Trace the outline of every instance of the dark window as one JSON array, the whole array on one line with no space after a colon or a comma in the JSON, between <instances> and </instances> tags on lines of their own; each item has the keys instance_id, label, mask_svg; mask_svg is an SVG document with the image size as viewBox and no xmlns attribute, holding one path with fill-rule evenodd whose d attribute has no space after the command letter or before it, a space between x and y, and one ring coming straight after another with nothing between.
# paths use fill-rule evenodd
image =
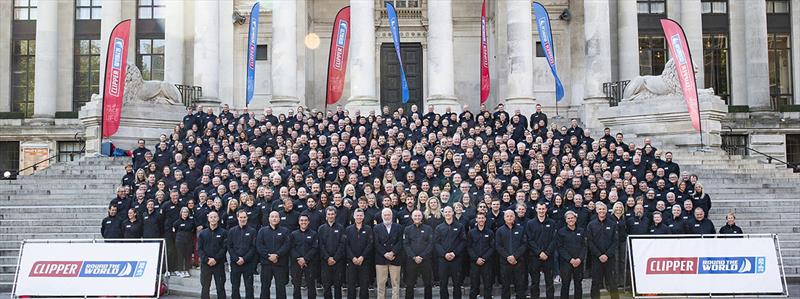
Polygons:
<instances>
[{"instance_id":1,"label":"dark window","mask_svg":"<svg viewBox=\"0 0 800 299\"><path fill-rule=\"evenodd\" d=\"M100 70L99 71L100 61L100 53L101 49L100 40L75 40L75 47L74 69L73 100L73 111L79 111L82 106L91 99L91 94L99 94Z\"/></svg>"},{"instance_id":2,"label":"dark window","mask_svg":"<svg viewBox=\"0 0 800 299\"><path fill-rule=\"evenodd\" d=\"M662 73L665 64L667 60L666 45L663 35L658 34L648 35L644 35L640 34L639 37L640 73L642 75L658 75Z\"/></svg>"},{"instance_id":3,"label":"dark window","mask_svg":"<svg viewBox=\"0 0 800 299\"><path fill-rule=\"evenodd\" d=\"M37 16L37 0L14 0L14 20L36 20Z\"/></svg>"},{"instance_id":4,"label":"dark window","mask_svg":"<svg viewBox=\"0 0 800 299\"><path fill-rule=\"evenodd\" d=\"M730 155L737 155L746 156L748 153L747 147L748 145L748 135L742 134L721 134L722 144L721 148Z\"/></svg>"},{"instance_id":5,"label":"dark window","mask_svg":"<svg viewBox=\"0 0 800 299\"><path fill-rule=\"evenodd\" d=\"M22 112L26 118L32 116L34 108L34 95L35 47L35 40L14 40L12 43L11 90L11 112Z\"/></svg>"},{"instance_id":6,"label":"dark window","mask_svg":"<svg viewBox=\"0 0 800 299\"><path fill-rule=\"evenodd\" d=\"M791 103L793 90L792 81L791 42L791 37L789 33L768 33L768 50L769 72L770 94L773 108L777 108Z\"/></svg>"},{"instance_id":7,"label":"dark window","mask_svg":"<svg viewBox=\"0 0 800 299\"><path fill-rule=\"evenodd\" d=\"M800 165L800 134L786 134L786 148L787 162L794 165ZM797 171L797 167L795 170Z\"/></svg>"},{"instance_id":8,"label":"dark window","mask_svg":"<svg viewBox=\"0 0 800 299\"><path fill-rule=\"evenodd\" d=\"M666 14L666 0L637 0L638 8L638 14Z\"/></svg>"},{"instance_id":9,"label":"dark window","mask_svg":"<svg viewBox=\"0 0 800 299\"><path fill-rule=\"evenodd\" d=\"M713 89L717 95L721 97L725 102L729 104L729 72L728 39L727 34L721 33L703 34L703 45L705 86Z\"/></svg>"},{"instance_id":10,"label":"dark window","mask_svg":"<svg viewBox=\"0 0 800 299\"><path fill-rule=\"evenodd\" d=\"M268 49L268 45L257 45L256 52L256 60L268 60L268 53L269 55Z\"/></svg>"},{"instance_id":11,"label":"dark window","mask_svg":"<svg viewBox=\"0 0 800 299\"><path fill-rule=\"evenodd\" d=\"M727 14L727 0L703 0L701 4L701 10L703 14Z\"/></svg>"},{"instance_id":12,"label":"dark window","mask_svg":"<svg viewBox=\"0 0 800 299\"><path fill-rule=\"evenodd\" d=\"M768 14L789 14L790 12L790 1L788 0L766 0L766 10Z\"/></svg>"},{"instance_id":13,"label":"dark window","mask_svg":"<svg viewBox=\"0 0 800 299\"><path fill-rule=\"evenodd\" d=\"M139 0L138 11L138 19L163 19L165 14L164 0Z\"/></svg>"},{"instance_id":14,"label":"dark window","mask_svg":"<svg viewBox=\"0 0 800 299\"><path fill-rule=\"evenodd\" d=\"M15 141L0 141L0 173L4 173L6 171L10 171L14 172L19 170L19 142Z\"/></svg>"},{"instance_id":15,"label":"dark window","mask_svg":"<svg viewBox=\"0 0 800 299\"><path fill-rule=\"evenodd\" d=\"M69 161L73 161L81 158L83 155L82 151L83 147L83 142L73 141L59 141L58 144L58 158L57 158L59 162Z\"/></svg>"},{"instance_id":16,"label":"dark window","mask_svg":"<svg viewBox=\"0 0 800 299\"><path fill-rule=\"evenodd\" d=\"M76 6L75 20L99 20L102 18L101 9L101 0L76 0Z\"/></svg>"},{"instance_id":17,"label":"dark window","mask_svg":"<svg viewBox=\"0 0 800 299\"><path fill-rule=\"evenodd\" d=\"M141 71L144 80L164 80L164 39L138 39L137 56L137 65Z\"/></svg>"},{"instance_id":18,"label":"dark window","mask_svg":"<svg viewBox=\"0 0 800 299\"><path fill-rule=\"evenodd\" d=\"M542 48L541 44L542 43L537 41L535 44L535 49L534 49L536 53L536 57L545 57L545 54Z\"/></svg>"}]
</instances>

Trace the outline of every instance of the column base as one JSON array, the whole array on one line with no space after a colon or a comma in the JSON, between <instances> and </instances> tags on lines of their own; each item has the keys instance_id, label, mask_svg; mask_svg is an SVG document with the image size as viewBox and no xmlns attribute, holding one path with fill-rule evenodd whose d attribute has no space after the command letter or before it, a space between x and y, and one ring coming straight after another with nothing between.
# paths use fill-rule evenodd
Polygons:
<instances>
[{"instance_id":1,"label":"column base","mask_svg":"<svg viewBox=\"0 0 800 299\"><path fill-rule=\"evenodd\" d=\"M33 126L41 126L54 125L54 115L36 114L35 113L27 123Z\"/></svg>"},{"instance_id":2,"label":"column base","mask_svg":"<svg viewBox=\"0 0 800 299\"><path fill-rule=\"evenodd\" d=\"M201 106L204 107L203 111L207 110L204 108L209 107L214 108L215 112L217 112L221 111L220 103L221 103L219 98L209 97L202 97L193 102L193 105L197 106Z\"/></svg>"},{"instance_id":3,"label":"column base","mask_svg":"<svg viewBox=\"0 0 800 299\"><path fill-rule=\"evenodd\" d=\"M348 99L345 105L345 109L349 111L349 115L352 116L356 115L356 113L360 113L360 115L367 115L370 113L380 114L380 104L378 99L373 97L368 97L360 96L358 97L352 97Z\"/></svg>"},{"instance_id":4,"label":"column base","mask_svg":"<svg viewBox=\"0 0 800 299\"><path fill-rule=\"evenodd\" d=\"M282 113L288 115L289 110L295 111L300 104L298 97L286 96L273 96L269 102L269 106L273 109L273 112L277 115Z\"/></svg>"},{"instance_id":5,"label":"column base","mask_svg":"<svg viewBox=\"0 0 800 299\"><path fill-rule=\"evenodd\" d=\"M515 115L515 111L519 110L522 115L528 117L535 112L535 108L536 102L535 98L531 97L518 97L514 98L506 98L504 102L505 107L505 111L511 116Z\"/></svg>"},{"instance_id":6,"label":"column base","mask_svg":"<svg viewBox=\"0 0 800 299\"><path fill-rule=\"evenodd\" d=\"M438 114L444 114L449 108L452 113L460 114L463 110L463 107L459 104L458 100L455 96L439 95L434 95L426 98L426 107L418 107L422 111L427 111L427 106L430 105L434 107L434 112Z\"/></svg>"},{"instance_id":7,"label":"column base","mask_svg":"<svg viewBox=\"0 0 800 299\"><path fill-rule=\"evenodd\" d=\"M598 110L602 109L603 107L608 108L608 98L604 97L592 97L584 99L579 109L579 113L581 120L588 128L592 129L596 129L602 132L603 126L598 119Z\"/></svg>"}]
</instances>

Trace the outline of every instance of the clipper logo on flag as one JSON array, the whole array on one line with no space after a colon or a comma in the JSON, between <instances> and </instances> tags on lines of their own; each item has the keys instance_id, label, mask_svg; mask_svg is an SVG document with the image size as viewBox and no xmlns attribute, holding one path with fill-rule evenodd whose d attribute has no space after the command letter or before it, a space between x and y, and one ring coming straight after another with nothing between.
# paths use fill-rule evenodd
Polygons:
<instances>
[{"instance_id":1,"label":"clipper logo on flag","mask_svg":"<svg viewBox=\"0 0 800 299\"><path fill-rule=\"evenodd\" d=\"M122 71L121 67L122 61L122 55L124 44L123 40L120 38L115 38L113 44L114 47L113 52L111 76L111 83L109 91L110 95L115 96L119 96L120 80L120 75Z\"/></svg>"},{"instance_id":2,"label":"clipper logo on flag","mask_svg":"<svg viewBox=\"0 0 800 299\"><path fill-rule=\"evenodd\" d=\"M334 63L333 67L339 70L342 69L343 64L344 60L344 55L346 38L347 36L348 24L346 20L340 20L338 28L338 34L336 42L335 56Z\"/></svg>"},{"instance_id":3,"label":"clipper logo on flag","mask_svg":"<svg viewBox=\"0 0 800 299\"><path fill-rule=\"evenodd\" d=\"M33 264L29 277L86 277L103 278L126 277L139 277L143 276L147 263L146 261L38 261Z\"/></svg>"},{"instance_id":4,"label":"clipper logo on flag","mask_svg":"<svg viewBox=\"0 0 800 299\"><path fill-rule=\"evenodd\" d=\"M674 275L691 274L763 274L766 269L766 258L762 256L760 257L654 257L647 260L646 275L661 275L670 274Z\"/></svg>"},{"instance_id":5,"label":"clipper logo on flag","mask_svg":"<svg viewBox=\"0 0 800 299\"><path fill-rule=\"evenodd\" d=\"M686 59L684 53L680 39L680 37L676 34L671 37L671 38L674 50L676 54L676 56L680 64L682 65L686 63Z\"/></svg>"}]
</instances>

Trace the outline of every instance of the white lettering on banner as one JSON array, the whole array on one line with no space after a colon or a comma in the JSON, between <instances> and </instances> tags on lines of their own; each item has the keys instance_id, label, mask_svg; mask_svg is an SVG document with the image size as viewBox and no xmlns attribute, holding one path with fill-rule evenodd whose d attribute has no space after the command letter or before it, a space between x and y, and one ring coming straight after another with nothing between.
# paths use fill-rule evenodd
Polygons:
<instances>
[{"instance_id":1,"label":"white lettering on banner","mask_svg":"<svg viewBox=\"0 0 800 299\"><path fill-rule=\"evenodd\" d=\"M100 296L153 297L157 290L159 276L158 265L163 242L92 243L74 239L71 243L51 242L23 242L17 273L17 283L13 297L32 296L51 297L55 296L94 297Z\"/></svg>"},{"instance_id":2,"label":"white lettering on banner","mask_svg":"<svg viewBox=\"0 0 800 299\"><path fill-rule=\"evenodd\" d=\"M743 238L739 235L735 238L720 237L714 238L703 238L688 236L679 238L651 236L643 237L633 236L629 237L629 249L628 253L634 286L634 295L653 294L660 296L688 296L724 294L747 295L753 296L767 294L776 295L785 294L785 286L781 277L782 269L778 262L778 252L775 239L769 235L753 235Z\"/></svg>"}]
</instances>

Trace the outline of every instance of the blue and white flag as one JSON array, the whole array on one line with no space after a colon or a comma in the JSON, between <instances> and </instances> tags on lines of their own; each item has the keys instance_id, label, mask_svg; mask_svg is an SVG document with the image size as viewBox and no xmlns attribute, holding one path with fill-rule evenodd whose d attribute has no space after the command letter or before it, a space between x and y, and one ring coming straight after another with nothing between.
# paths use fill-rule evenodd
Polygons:
<instances>
[{"instance_id":1,"label":"blue and white flag","mask_svg":"<svg viewBox=\"0 0 800 299\"><path fill-rule=\"evenodd\" d=\"M533 2L533 8L541 46L549 65L555 81L556 87L556 101L560 101L564 95L564 88L557 73L556 64L554 53L554 49L552 41L552 35L550 21L547 11L543 5L537 2Z\"/></svg>"},{"instance_id":2,"label":"blue and white flag","mask_svg":"<svg viewBox=\"0 0 800 299\"><path fill-rule=\"evenodd\" d=\"M385 2L385 6L387 10L388 20L394 44L400 67L400 74L402 85L402 101L405 105L408 102L409 98L408 84L406 78L400 50L400 41L398 21L396 12L393 6L390 2Z\"/></svg>"},{"instance_id":3,"label":"blue and white flag","mask_svg":"<svg viewBox=\"0 0 800 299\"><path fill-rule=\"evenodd\" d=\"M249 26L248 41L247 66L247 76L246 99L246 103L247 107L251 103L254 91L255 64L256 58L256 54L258 33L258 29L260 6L259 2L256 2L251 9Z\"/></svg>"}]
</instances>

